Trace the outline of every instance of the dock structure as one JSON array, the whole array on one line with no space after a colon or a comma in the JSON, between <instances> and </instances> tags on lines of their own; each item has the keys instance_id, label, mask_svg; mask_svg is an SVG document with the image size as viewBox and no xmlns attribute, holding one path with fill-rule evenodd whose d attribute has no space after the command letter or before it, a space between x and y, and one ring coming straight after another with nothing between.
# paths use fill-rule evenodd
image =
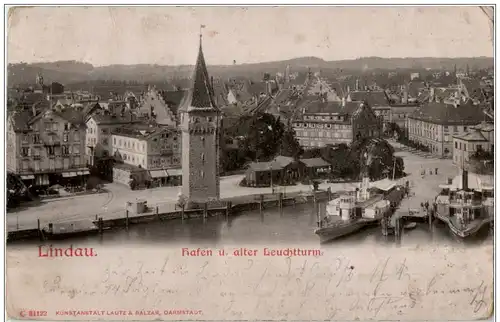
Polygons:
<instances>
[{"instance_id":1,"label":"dock structure","mask_svg":"<svg viewBox=\"0 0 500 322\"><path fill-rule=\"evenodd\" d=\"M181 205L173 206L167 211L163 211L156 205L149 206L142 211L137 212L127 206L121 213L113 213L112 217L108 215L100 214L94 215L90 218L84 220L94 224L95 232L102 233L112 228L128 228L130 225L160 221L179 219L183 222L187 222L189 218L206 218L219 215L225 215L227 219L231 216L243 211L259 209L274 208L280 207L282 209L287 206L298 204L312 203L322 201L328 201L328 191L319 190L314 194L310 191L306 192L288 193L286 197L282 194L278 193L270 194L259 194L229 198L212 202L208 202L206 206L187 209ZM28 229L12 229L8 231L8 241L42 238L49 238L41 227L42 223L38 222ZM75 225L76 221L68 221L63 224ZM60 224L58 223L53 223L53 227ZM87 234L83 230L80 234Z\"/></svg>"}]
</instances>

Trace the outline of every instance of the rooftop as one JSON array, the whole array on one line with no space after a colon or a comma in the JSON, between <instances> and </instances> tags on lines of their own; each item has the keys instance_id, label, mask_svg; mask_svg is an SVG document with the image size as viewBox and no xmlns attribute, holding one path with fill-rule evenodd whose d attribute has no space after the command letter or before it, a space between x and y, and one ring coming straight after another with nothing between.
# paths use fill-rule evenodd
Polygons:
<instances>
[{"instance_id":1,"label":"rooftop","mask_svg":"<svg viewBox=\"0 0 500 322\"><path fill-rule=\"evenodd\" d=\"M180 110L188 112L194 110L207 110L218 111L214 98L214 93L208 73L202 49L201 35L198 56L192 78L192 82L191 86L185 94L180 105Z\"/></svg>"},{"instance_id":2,"label":"rooftop","mask_svg":"<svg viewBox=\"0 0 500 322\"><path fill-rule=\"evenodd\" d=\"M483 121L485 117L481 109L474 105L469 99L467 102L463 102L457 106L450 104L433 102L429 102L419 108L409 116L409 118L421 120L437 124L444 124L442 125L454 124L475 125Z\"/></svg>"},{"instance_id":3,"label":"rooftop","mask_svg":"<svg viewBox=\"0 0 500 322\"><path fill-rule=\"evenodd\" d=\"M388 106L389 104L388 98L385 92L383 91L354 91L350 93L349 94L352 102L353 101L359 102L362 101L366 101L369 105L373 107L380 106Z\"/></svg>"},{"instance_id":4,"label":"rooftop","mask_svg":"<svg viewBox=\"0 0 500 322\"><path fill-rule=\"evenodd\" d=\"M479 130L474 130L472 131L471 131L461 135L454 136L452 137L457 138L466 141L487 141L487 139L483 136Z\"/></svg>"}]
</instances>

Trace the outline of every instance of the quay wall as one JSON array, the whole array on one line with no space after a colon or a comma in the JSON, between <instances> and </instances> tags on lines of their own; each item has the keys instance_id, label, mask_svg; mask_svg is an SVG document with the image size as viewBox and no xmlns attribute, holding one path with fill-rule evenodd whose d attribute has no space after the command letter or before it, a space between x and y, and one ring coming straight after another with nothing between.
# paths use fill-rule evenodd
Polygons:
<instances>
[{"instance_id":1,"label":"quay wall","mask_svg":"<svg viewBox=\"0 0 500 322\"><path fill-rule=\"evenodd\" d=\"M129 217L125 210L123 217L110 219L100 219L97 215L94 223L99 226L102 232L109 230L128 227L129 225L149 223L170 220L184 220L189 221L190 218L196 218L211 217L219 215L228 216L239 215L243 211L261 210L280 207L281 200L281 207L288 207L293 205L310 203L327 201L336 197L339 193L332 193L328 191L317 191L315 196L312 194L303 195L299 193L291 193L284 197L279 199L279 194L271 195L271 199L269 195L257 195L247 196L243 198L223 200L227 205L223 207L219 206L215 208L201 209L187 209L183 211L181 209L174 211L161 213L156 211L156 207L149 208L150 211L140 214L135 214L131 213ZM8 231L7 243L14 241L40 239L45 235L37 229L27 229L25 230Z\"/></svg>"}]
</instances>

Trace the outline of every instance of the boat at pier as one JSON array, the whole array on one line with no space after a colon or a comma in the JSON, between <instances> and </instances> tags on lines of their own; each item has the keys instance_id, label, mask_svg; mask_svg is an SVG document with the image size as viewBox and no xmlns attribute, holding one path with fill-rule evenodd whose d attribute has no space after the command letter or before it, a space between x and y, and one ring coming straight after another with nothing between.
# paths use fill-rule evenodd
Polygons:
<instances>
[{"instance_id":1,"label":"boat at pier","mask_svg":"<svg viewBox=\"0 0 500 322\"><path fill-rule=\"evenodd\" d=\"M391 201L385 198L391 193L392 189L400 189L401 187L390 186L388 194L371 192L368 188L369 184L369 180L366 176L361 183L361 188L349 193L344 194L329 202L326 207L327 215L322 219L318 219L319 227L314 231L320 238L320 242L323 243L354 233L366 227L378 225L379 221L391 210Z\"/></svg>"},{"instance_id":2,"label":"boat at pier","mask_svg":"<svg viewBox=\"0 0 500 322\"><path fill-rule=\"evenodd\" d=\"M90 218L85 220L81 220L68 222L56 223L50 223L45 227L41 231L44 239L63 239L75 237L80 236L86 236L99 233L99 228Z\"/></svg>"},{"instance_id":3,"label":"boat at pier","mask_svg":"<svg viewBox=\"0 0 500 322\"><path fill-rule=\"evenodd\" d=\"M444 185L440 185L442 192L436 197L434 207L436 218L446 224L452 234L460 239L465 239L476 235L485 228L491 226L494 218L493 195L493 185L488 183L485 176L481 176L469 173L464 170L460 175L449 181Z\"/></svg>"}]
</instances>

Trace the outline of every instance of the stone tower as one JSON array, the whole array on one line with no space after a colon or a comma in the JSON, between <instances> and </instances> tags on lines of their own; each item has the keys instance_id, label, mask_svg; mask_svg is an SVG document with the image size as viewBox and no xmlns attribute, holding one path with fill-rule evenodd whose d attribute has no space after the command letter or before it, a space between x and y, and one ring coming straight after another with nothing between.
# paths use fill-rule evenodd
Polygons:
<instances>
[{"instance_id":1,"label":"stone tower","mask_svg":"<svg viewBox=\"0 0 500 322\"><path fill-rule=\"evenodd\" d=\"M208 74L202 49L202 39L200 34L200 42L198 55L192 79L191 86L184 96L179 109L180 115L180 126L182 133L182 193L187 199L189 205L204 203L211 200L218 200L220 195L219 170L219 151L220 111L216 105L211 79Z\"/></svg>"}]
</instances>

